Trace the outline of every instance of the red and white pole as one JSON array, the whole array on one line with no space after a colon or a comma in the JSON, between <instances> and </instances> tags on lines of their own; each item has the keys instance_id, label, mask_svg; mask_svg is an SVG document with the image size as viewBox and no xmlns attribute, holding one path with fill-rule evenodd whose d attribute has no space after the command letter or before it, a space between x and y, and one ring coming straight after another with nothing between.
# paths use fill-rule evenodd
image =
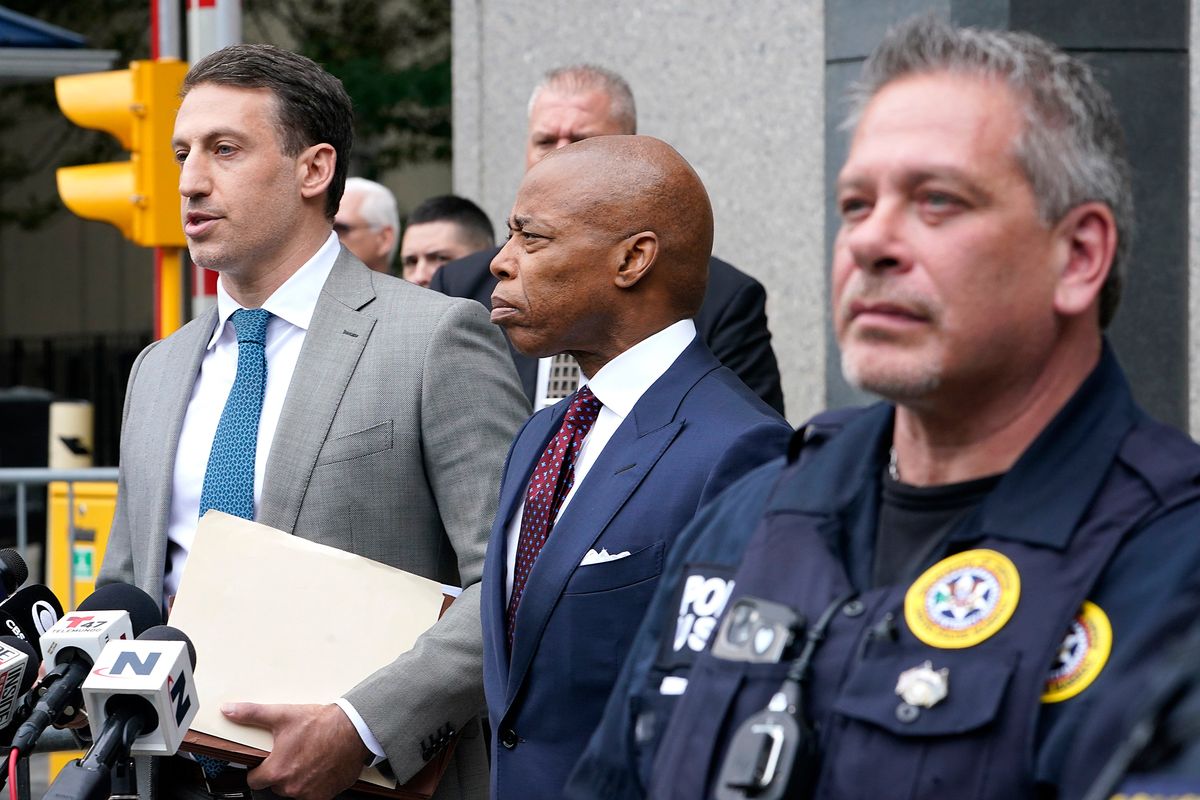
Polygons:
<instances>
[{"instance_id":1,"label":"red and white pole","mask_svg":"<svg viewBox=\"0 0 1200 800\"><path fill-rule=\"evenodd\" d=\"M178 247L157 247L154 251L154 335L156 339L167 337L184 323L184 256L183 249ZM151 19L151 56L153 60L180 59L182 54L180 15L178 0L152 0L150 5Z\"/></svg>"},{"instance_id":2,"label":"red and white pole","mask_svg":"<svg viewBox=\"0 0 1200 800\"><path fill-rule=\"evenodd\" d=\"M193 64L201 58L222 48L242 41L242 17L241 0L187 0L188 61ZM216 303L217 273L192 265L192 319L198 316Z\"/></svg>"}]
</instances>

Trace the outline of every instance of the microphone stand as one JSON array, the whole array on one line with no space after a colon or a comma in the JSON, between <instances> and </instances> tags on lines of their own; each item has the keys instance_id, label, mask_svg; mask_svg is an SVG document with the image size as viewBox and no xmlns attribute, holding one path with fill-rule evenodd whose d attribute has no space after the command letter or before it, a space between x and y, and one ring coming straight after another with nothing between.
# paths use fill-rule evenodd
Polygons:
<instances>
[{"instance_id":1,"label":"microphone stand","mask_svg":"<svg viewBox=\"0 0 1200 800\"><path fill-rule=\"evenodd\" d=\"M129 753L133 743L140 734L143 722L132 708L127 714L119 713L113 716L84 758L67 764L44 795L43 800L108 800L113 788L113 770L122 762L129 760ZM136 785L133 793L136 798Z\"/></svg>"},{"instance_id":2,"label":"microphone stand","mask_svg":"<svg viewBox=\"0 0 1200 800\"><path fill-rule=\"evenodd\" d=\"M113 767L110 773L111 782L110 795L110 800L139 800L135 762L131 756L118 761Z\"/></svg>"},{"instance_id":3,"label":"microphone stand","mask_svg":"<svg viewBox=\"0 0 1200 800\"><path fill-rule=\"evenodd\" d=\"M32 800L31 787L29 769L29 755L21 754L17 761L17 773L16 777L17 781L16 787L17 791L17 797L21 800Z\"/></svg>"},{"instance_id":4,"label":"microphone stand","mask_svg":"<svg viewBox=\"0 0 1200 800\"><path fill-rule=\"evenodd\" d=\"M25 694L19 702L14 719L4 728L0 730L0 738L15 731L23 721L27 719L36 704L36 692L32 691ZM0 762L0 790L4 789L8 780L7 760L3 758ZM27 756L22 755L18 765L18 778L23 770L28 782L28 764L26 760ZM25 789L26 793L23 797L28 797L29 787L27 782ZM5 751L5 747L0 744L0 755Z\"/></svg>"}]
</instances>

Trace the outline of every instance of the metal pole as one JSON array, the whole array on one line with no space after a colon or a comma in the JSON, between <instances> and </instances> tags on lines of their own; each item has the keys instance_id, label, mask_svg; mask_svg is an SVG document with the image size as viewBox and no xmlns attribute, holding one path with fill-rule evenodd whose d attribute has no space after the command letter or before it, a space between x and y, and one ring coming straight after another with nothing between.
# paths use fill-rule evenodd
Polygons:
<instances>
[{"instance_id":1,"label":"metal pole","mask_svg":"<svg viewBox=\"0 0 1200 800\"><path fill-rule=\"evenodd\" d=\"M118 480L119 469L114 467L67 468L65 469L38 467L18 467L16 468L0 468L0 485L25 483L35 485L43 485L56 481L97 482Z\"/></svg>"},{"instance_id":2,"label":"metal pole","mask_svg":"<svg viewBox=\"0 0 1200 800\"><path fill-rule=\"evenodd\" d=\"M74 482L70 480L67 484L68 528L68 557L67 561L68 609L75 610L75 574L74 565L76 529L75 524L75 501Z\"/></svg>"},{"instance_id":3,"label":"metal pole","mask_svg":"<svg viewBox=\"0 0 1200 800\"><path fill-rule=\"evenodd\" d=\"M242 27L241 0L217 0L216 4L217 12L217 40L220 47L242 42Z\"/></svg>"},{"instance_id":4,"label":"metal pole","mask_svg":"<svg viewBox=\"0 0 1200 800\"><path fill-rule=\"evenodd\" d=\"M156 16L156 34L153 48L152 57L156 59L182 59L182 36L179 0L152 0L153 4L152 11Z\"/></svg>"},{"instance_id":5,"label":"metal pole","mask_svg":"<svg viewBox=\"0 0 1200 800\"><path fill-rule=\"evenodd\" d=\"M16 492L17 536L17 544L18 550L24 558L27 554L26 551L28 539L26 511L26 483L17 483Z\"/></svg>"},{"instance_id":6,"label":"metal pole","mask_svg":"<svg viewBox=\"0 0 1200 800\"><path fill-rule=\"evenodd\" d=\"M242 39L241 0L188 0L188 61L193 64L201 58L229 45L240 43Z\"/></svg>"},{"instance_id":7,"label":"metal pole","mask_svg":"<svg viewBox=\"0 0 1200 800\"><path fill-rule=\"evenodd\" d=\"M164 338L178 329L183 322L183 287L182 252L181 248L161 247L156 249L155 263L156 271L155 289L156 299L155 337L159 339Z\"/></svg>"},{"instance_id":8,"label":"metal pole","mask_svg":"<svg viewBox=\"0 0 1200 800\"><path fill-rule=\"evenodd\" d=\"M187 0L187 60L192 64L221 48L242 42L242 25L241 0ZM199 317L209 308L216 304L217 277L215 273L193 264L191 310L193 318Z\"/></svg>"}]
</instances>

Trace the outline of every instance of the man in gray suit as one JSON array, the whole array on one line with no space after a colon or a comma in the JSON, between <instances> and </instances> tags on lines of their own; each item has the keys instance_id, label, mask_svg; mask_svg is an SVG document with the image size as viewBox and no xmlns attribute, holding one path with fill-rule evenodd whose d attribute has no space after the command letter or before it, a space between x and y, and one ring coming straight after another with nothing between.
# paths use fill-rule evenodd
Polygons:
<instances>
[{"instance_id":1,"label":"man in gray suit","mask_svg":"<svg viewBox=\"0 0 1200 800\"><path fill-rule=\"evenodd\" d=\"M171 758L161 763L161 797L204 797L235 775L251 788L309 800L326 800L351 785L364 764L383 759L401 782L408 779L458 731L462 735L437 797L484 797L486 768L476 715L482 704L478 583L505 450L528 410L500 335L476 302L448 298L369 270L340 245L331 228L344 185L352 136L351 103L339 81L305 58L266 45L236 45L197 62L186 77L174 137L186 234L193 261L220 273L217 307L139 355L131 374L124 413L118 507L100 582L126 581L166 600L178 586L200 513L215 507L466 590L412 650L345 692L336 704L301 706L237 703L223 710L232 720L271 729L275 745L270 757L250 773Z\"/></svg>"}]
</instances>

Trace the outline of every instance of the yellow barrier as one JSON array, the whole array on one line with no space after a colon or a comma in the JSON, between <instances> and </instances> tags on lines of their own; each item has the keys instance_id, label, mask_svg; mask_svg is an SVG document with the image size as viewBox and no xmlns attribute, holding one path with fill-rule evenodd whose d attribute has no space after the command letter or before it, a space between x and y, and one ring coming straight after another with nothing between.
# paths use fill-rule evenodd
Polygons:
<instances>
[{"instance_id":1,"label":"yellow barrier","mask_svg":"<svg viewBox=\"0 0 1200 800\"><path fill-rule=\"evenodd\" d=\"M66 607L72 608L94 591L96 578L101 563L115 511L117 484L113 482L77 482L70 491L67 482L51 482L48 487L49 512L47 518L46 583ZM61 768L72 760L81 757L81 752L50 753L50 780L54 779ZM74 547L72 553L70 525L74 524Z\"/></svg>"}]
</instances>

